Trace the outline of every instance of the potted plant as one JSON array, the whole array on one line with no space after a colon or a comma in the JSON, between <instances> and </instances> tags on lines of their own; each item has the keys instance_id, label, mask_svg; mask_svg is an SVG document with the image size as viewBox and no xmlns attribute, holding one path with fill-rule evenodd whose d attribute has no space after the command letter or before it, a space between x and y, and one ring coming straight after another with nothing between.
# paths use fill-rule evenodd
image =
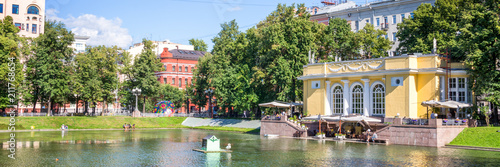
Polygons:
<instances>
[{"instance_id":1,"label":"potted plant","mask_svg":"<svg viewBox=\"0 0 500 167\"><path fill-rule=\"evenodd\" d=\"M447 123L449 121L447 119L443 119L443 123Z\"/></svg>"},{"instance_id":2,"label":"potted plant","mask_svg":"<svg viewBox=\"0 0 500 167\"><path fill-rule=\"evenodd\" d=\"M345 134L336 133L335 136L336 138L341 140L345 139L346 134L345 136Z\"/></svg>"},{"instance_id":3,"label":"potted plant","mask_svg":"<svg viewBox=\"0 0 500 167\"><path fill-rule=\"evenodd\" d=\"M325 137L325 133L324 132L320 132L316 134L316 138L324 138Z\"/></svg>"}]
</instances>

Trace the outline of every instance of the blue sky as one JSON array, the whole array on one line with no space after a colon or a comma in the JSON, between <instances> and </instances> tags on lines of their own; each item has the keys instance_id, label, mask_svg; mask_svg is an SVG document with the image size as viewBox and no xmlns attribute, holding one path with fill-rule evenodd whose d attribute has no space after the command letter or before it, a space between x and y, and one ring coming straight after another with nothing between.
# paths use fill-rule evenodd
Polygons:
<instances>
[{"instance_id":1,"label":"blue sky","mask_svg":"<svg viewBox=\"0 0 500 167\"><path fill-rule=\"evenodd\" d=\"M71 30L78 35L91 36L88 43L90 45L116 45L125 49L134 43L138 43L144 38L152 40L169 40L176 43L187 44L189 39L193 38L202 39L208 44L211 50L212 44L211 40L220 30L220 24L235 19L242 31L253 26L266 17L270 13L275 10L278 3L285 3L290 6L293 3L305 3L306 7L317 6L322 6L321 0L297 0L293 1L281 0L98 0L46 0L46 14L48 19L60 21L66 24L67 28ZM365 3L365 0L355 0L356 3L361 4Z\"/></svg>"}]
</instances>

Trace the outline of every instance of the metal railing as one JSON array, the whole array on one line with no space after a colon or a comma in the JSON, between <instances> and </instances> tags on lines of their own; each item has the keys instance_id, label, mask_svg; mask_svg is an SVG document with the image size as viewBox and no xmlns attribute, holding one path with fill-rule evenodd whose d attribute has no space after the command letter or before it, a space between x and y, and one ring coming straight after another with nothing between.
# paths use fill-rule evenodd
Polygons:
<instances>
[{"instance_id":1,"label":"metal railing","mask_svg":"<svg viewBox=\"0 0 500 167\"><path fill-rule=\"evenodd\" d=\"M281 120L281 116L282 118L281 114L280 116L270 115L266 115L264 118L264 120Z\"/></svg>"},{"instance_id":2,"label":"metal railing","mask_svg":"<svg viewBox=\"0 0 500 167\"><path fill-rule=\"evenodd\" d=\"M406 119L402 119L402 123L405 125L429 125L429 120L427 119L418 119L404 118Z\"/></svg>"},{"instance_id":3,"label":"metal railing","mask_svg":"<svg viewBox=\"0 0 500 167\"><path fill-rule=\"evenodd\" d=\"M42 116L47 116L47 113L45 112L41 112L39 113L17 113L16 116L23 116L27 117Z\"/></svg>"},{"instance_id":4,"label":"metal railing","mask_svg":"<svg viewBox=\"0 0 500 167\"><path fill-rule=\"evenodd\" d=\"M469 125L466 123L468 122L461 119L459 120L452 119L443 119L442 122L442 126L462 126Z\"/></svg>"}]
</instances>

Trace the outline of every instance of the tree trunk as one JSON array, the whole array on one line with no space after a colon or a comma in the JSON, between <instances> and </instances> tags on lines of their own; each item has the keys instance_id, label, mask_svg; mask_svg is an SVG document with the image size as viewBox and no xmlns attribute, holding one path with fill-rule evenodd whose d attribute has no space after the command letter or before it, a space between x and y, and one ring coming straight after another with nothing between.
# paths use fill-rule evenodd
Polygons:
<instances>
[{"instance_id":1,"label":"tree trunk","mask_svg":"<svg viewBox=\"0 0 500 167\"><path fill-rule=\"evenodd\" d=\"M35 96L33 100L34 100L33 105L32 113L33 112L35 112L37 100L38 98L38 86L35 90Z\"/></svg>"},{"instance_id":2,"label":"tree trunk","mask_svg":"<svg viewBox=\"0 0 500 167\"><path fill-rule=\"evenodd\" d=\"M107 106L106 102L106 98L108 97L105 96L102 103L102 112L100 113L104 113L104 105L106 104Z\"/></svg>"},{"instance_id":3,"label":"tree trunk","mask_svg":"<svg viewBox=\"0 0 500 167\"><path fill-rule=\"evenodd\" d=\"M492 102L493 106L493 110L494 108L493 115L493 122L495 123L493 123L496 127L498 124L498 119L499 121L498 116L499 116L498 113L498 106L493 103Z\"/></svg>"},{"instance_id":4,"label":"tree trunk","mask_svg":"<svg viewBox=\"0 0 500 167\"><path fill-rule=\"evenodd\" d=\"M51 98L49 95L49 100L48 111L50 116L52 116L52 115L51 106L52 108L51 102Z\"/></svg>"},{"instance_id":5,"label":"tree trunk","mask_svg":"<svg viewBox=\"0 0 500 167\"><path fill-rule=\"evenodd\" d=\"M88 102L86 101L84 101L84 113L87 114L88 114Z\"/></svg>"},{"instance_id":6,"label":"tree trunk","mask_svg":"<svg viewBox=\"0 0 500 167\"><path fill-rule=\"evenodd\" d=\"M143 113L145 113L145 108L146 102L145 104L146 96L144 96L143 99Z\"/></svg>"},{"instance_id":7,"label":"tree trunk","mask_svg":"<svg viewBox=\"0 0 500 167\"><path fill-rule=\"evenodd\" d=\"M76 101L76 108L75 112L78 113L79 103L79 97L77 94Z\"/></svg>"},{"instance_id":8,"label":"tree trunk","mask_svg":"<svg viewBox=\"0 0 500 167\"><path fill-rule=\"evenodd\" d=\"M63 102L63 109L64 113L66 113L66 109L65 102Z\"/></svg>"}]
</instances>

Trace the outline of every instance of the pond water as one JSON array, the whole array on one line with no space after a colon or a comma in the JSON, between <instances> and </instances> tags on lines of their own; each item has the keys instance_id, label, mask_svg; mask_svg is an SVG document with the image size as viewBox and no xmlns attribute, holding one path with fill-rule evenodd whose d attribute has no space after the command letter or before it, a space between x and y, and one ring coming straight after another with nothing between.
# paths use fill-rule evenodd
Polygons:
<instances>
[{"instance_id":1,"label":"pond water","mask_svg":"<svg viewBox=\"0 0 500 167\"><path fill-rule=\"evenodd\" d=\"M390 145L390 146L329 141L303 140L284 138L267 138L257 135L228 132L182 129L164 129L166 130L104 131L75 131L63 132L59 131L41 132L17 132L15 138L19 146L16 150L15 160L8 157L9 151L4 147L0 153L0 166L498 166L500 162L500 152L456 149ZM212 134L221 139L221 147L225 147L230 142L232 146L233 153L212 153L208 154L192 151L192 149L200 148L202 138ZM6 143L9 139L9 133L0 133L0 139Z\"/></svg>"}]
</instances>

